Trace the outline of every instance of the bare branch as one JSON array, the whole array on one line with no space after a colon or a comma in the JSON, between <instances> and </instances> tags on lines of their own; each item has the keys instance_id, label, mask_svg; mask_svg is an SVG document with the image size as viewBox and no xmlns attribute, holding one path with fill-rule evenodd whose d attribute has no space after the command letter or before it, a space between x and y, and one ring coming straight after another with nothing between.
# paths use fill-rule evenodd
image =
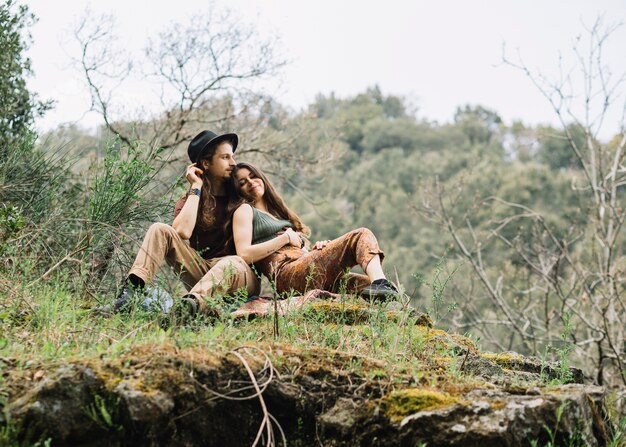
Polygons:
<instances>
[{"instance_id":1,"label":"bare branch","mask_svg":"<svg viewBox=\"0 0 626 447\"><path fill-rule=\"evenodd\" d=\"M172 149L189 140L207 125L219 125L230 121L242 113L248 113L254 105L259 103L257 93L247 93L259 89L258 82L277 73L287 62L278 55L279 42L276 38L260 36L254 26L243 21L230 10L217 8L213 3L207 13L200 13L183 23L174 23L155 38L149 40L141 56L128 54L116 48L115 21L112 16L92 17L88 10L76 27L74 35L81 48L80 57L75 59L91 92L92 109L101 115L107 128L127 144L136 139L141 139L151 146L158 142L164 148ZM149 114L139 106L130 109L130 114L138 118L124 122L113 106L117 88L132 78L156 87L155 98L161 105L163 112Z\"/></svg>"}]
</instances>

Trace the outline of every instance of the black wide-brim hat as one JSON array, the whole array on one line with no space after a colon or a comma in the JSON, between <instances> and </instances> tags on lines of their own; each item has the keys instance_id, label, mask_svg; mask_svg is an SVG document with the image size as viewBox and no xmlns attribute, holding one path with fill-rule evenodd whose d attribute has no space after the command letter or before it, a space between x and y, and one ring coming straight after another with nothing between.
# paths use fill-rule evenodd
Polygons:
<instances>
[{"instance_id":1,"label":"black wide-brim hat","mask_svg":"<svg viewBox=\"0 0 626 447\"><path fill-rule=\"evenodd\" d=\"M188 154L192 163L197 163L208 150L209 148L225 141L232 143L234 153L238 144L238 136L233 133L228 133L220 135L208 130L204 130L194 137L190 143L188 149Z\"/></svg>"}]
</instances>

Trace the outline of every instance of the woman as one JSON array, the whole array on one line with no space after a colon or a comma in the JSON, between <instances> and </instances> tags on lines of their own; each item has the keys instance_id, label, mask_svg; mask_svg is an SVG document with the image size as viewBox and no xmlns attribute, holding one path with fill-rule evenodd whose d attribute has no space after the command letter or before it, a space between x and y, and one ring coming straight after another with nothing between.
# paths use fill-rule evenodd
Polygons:
<instances>
[{"instance_id":1,"label":"woman","mask_svg":"<svg viewBox=\"0 0 626 447\"><path fill-rule=\"evenodd\" d=\"M315 242L310 252L304 248L304 235L309 235L309 230L295 213L289 209L267 178L259 169L248 163L238 163L231 174L232 186L242 199L231 206L233 243L238 255L271 280L278 293L295 293L302 294L311 289L319 289L336 292L342 289L349 291L360 291L363 297L381 299L397 297L398 293L394 286L386 279L381 266L383 254L373 233L365 228L354 230L334 240ZM367 276L348 273L349 269L359 264Z\"/></svg>"}]
</instances>

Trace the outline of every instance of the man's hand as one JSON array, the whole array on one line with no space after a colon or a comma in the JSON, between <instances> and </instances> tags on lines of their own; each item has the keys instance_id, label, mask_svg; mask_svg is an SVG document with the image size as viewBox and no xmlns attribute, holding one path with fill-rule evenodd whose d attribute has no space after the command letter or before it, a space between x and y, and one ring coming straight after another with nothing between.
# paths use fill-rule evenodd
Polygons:
<instances>
[{"instance_id":1,"label":"man's hand","mask_svg":"<svg viewBox=\"0 0 626 447\"><path fill-rule=\"evenodd\" d=\"M313 250L321 250L331 241L329 240L325 240L321 241L318 241L313 244L312 249Z\"/></svg>"},{"instance_id":2,"label":"man's hand","mask_svg":"<svg viewBox=\"0 0 626 447\"><path fill-rule=\"evenodd\" d=\"M195 163L188 166L186 170L186 179L190 184L192 188L202 188L203 182L201 176L204 172L199 168L198 168L196 163Z\"/></svg>"}]
</instances>

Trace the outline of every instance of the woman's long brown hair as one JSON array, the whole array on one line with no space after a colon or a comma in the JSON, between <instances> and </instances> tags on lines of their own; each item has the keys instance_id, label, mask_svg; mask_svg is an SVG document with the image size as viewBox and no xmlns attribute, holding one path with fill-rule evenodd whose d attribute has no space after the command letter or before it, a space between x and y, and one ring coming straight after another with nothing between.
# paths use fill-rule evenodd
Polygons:
<instances>
[{"instance_id":1,"label":"woman's long brown hair","mask_svg":"<svg viewBox=\"0 0 626 447\"><path fill-rule=\"evenodd\" d=\"M232 229L232 222L234 213L238 207L245 203L252 204L252 201L243 194L239 185L236 179L236 173L241 169L246 169L250 171L252 175L263 181L265 191L263 197L269 213L281 219L290 221L295 230L306 236L310 236L310 229L301 220L298 215L294 212L286 205L282 196L278 193L264 173L260 169L249 163L241 162L236 165L231 174L230 180L227 184L229 189L231 199L228 208L228 218L225 225L225 234L229 235L227 246L234 248Z\"/></svg>"}]
</instances>

